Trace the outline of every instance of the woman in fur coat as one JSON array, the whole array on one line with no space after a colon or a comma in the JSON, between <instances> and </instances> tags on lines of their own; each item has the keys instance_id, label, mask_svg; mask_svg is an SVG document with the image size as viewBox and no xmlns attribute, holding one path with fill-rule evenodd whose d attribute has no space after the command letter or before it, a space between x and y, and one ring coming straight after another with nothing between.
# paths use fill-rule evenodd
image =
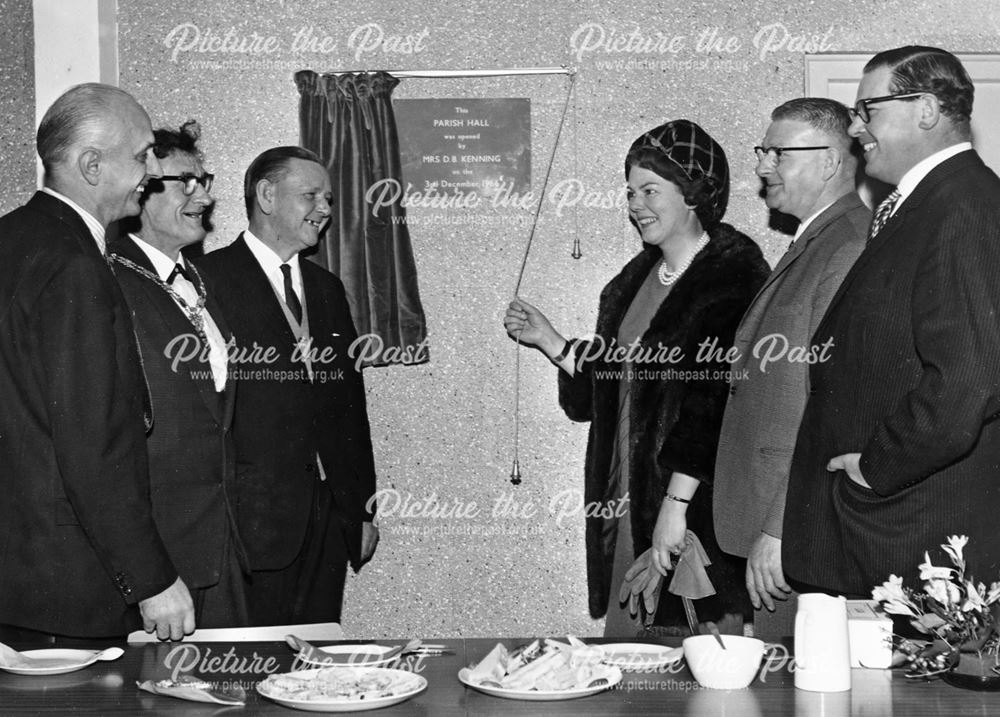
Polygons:
<instances>
[{"instance_id":1,"label":"woman in fur coat","mask_svg":"<svg viewBox=\"0 0 1000 717\"><path fill-rule=\"evenodd\" d=\"M630 218L643 240L643 248L602 291L594 339L586 341L565 340L537 308L518 298L507 308L505 327L519 342L536 346L559 367L559 402L571 420L590 422L585 471L586 506L608 506L609 510L589 510L586 528L589 603L592 616L608 615L605 636L634 637L652 624L656 632L685 632L689 622L679 597L668 593L665 584L657 589L658 602L640 623L618 597L629 567L636 564L627 582L637 594L664 578L696 535L711 562L706 572L717 594L694 601L698 621L715 623L725 632L742 633L743 618L752 614L744 583L744 562L722 552L716 543L712 519L712 479L718 438L729 385L727 353L742 315L770 271L757 244L722 221L729 194L728 164L722 149L698 124L678 119L645 133L632 144L625 162Z\"/></svg>"}]
</instances>

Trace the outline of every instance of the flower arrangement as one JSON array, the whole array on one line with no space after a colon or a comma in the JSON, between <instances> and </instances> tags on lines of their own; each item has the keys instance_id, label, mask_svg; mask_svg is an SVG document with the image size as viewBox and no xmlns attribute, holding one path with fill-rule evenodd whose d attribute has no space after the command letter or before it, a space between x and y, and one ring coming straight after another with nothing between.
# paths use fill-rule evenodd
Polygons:
<instances>
[{"instance_id":1,"label":"flower arrangement","mask_svg":"<svg viewBox=\"0 0 1000 717\"><path fill-rule=\"evenodd\" d=\"M961 651L978 652L981 658L984 651L994 654L993 669L998 672L996 629L1000 597L1000 582L993 582L989 587L966 576L966 564L963 551L968 541L968 536L952 535L940 546L949 555L954 567L932 566L929 554L925 551L925 560L919 566L923 589L919 592L903 587L903 579L895 575L872 591L873 598L881 604L886 613L909 617L911 625L931 640L929 646L901 638L895 641L903 664L909 663L907 676L929 678L950 671L956 665Z\"/></svg>"}]
</instances>

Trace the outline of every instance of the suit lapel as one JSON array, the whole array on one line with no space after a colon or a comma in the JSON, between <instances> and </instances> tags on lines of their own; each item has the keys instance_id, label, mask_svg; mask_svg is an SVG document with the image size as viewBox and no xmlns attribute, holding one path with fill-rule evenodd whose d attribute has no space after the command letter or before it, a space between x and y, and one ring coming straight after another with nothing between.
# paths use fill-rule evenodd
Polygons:
<instances>
[{"instance_id":1,"label":"suit lapel","mask_svg":"<svg viewBox=\"0 0 1000 717\"><path fill-rule=\"evenodd\" d=\"M195 328L169 293L161 286L148 277L135 273L140 277L142 286L151 305L154 306L164 327L166 336L178 336L186 334L198 336L200 355L204 347L203 342ZM222 423L224 415L214 383L210 375L211 367L199 361L186 362L187 373L198 389L203 401L217 422ZM119 240L113 247L114 253L127 259L156 275L155 269L144 252L135 243L131 238L126 236ZM121 267L120 271L135 271L127 267ZM218 313L213 313L211 318L216 319Z\"/></svg>"},{"instance_id":2,"label":"suit lapel","mask_svg":"<svg viewBox=\"0 0 1000 717\"><path fill-rule=\"evenodd\" d=\"M331 318L331 312L326 309L326 294L317 274L311 271L312 267L304 261L299 261L302 268L303 290L305 295L309 319L310 332L311 336L323 336L326 340L336 327L327 324L327 320Z\"/></svg>"},{"instance_id":3,"label":"suit lapel","mask_svg":"<svg viewBox=\"0 0 1000 717\"><path fill-rule=\"evenodd\" d=\"M976 151L963 151L939 164L921 180L873 240L866 246L849 272L831 301L824 319L817 328L816 335L820 334L826 323L835 313L836 308L855 280L875 257L885 250L893 236L904 227L906 215L916 210L922 205L928 193L952 174L982 164Z\"/></svg>"},{"instance_id":4,"label":"suit lapel","mask_svg":"<svg viewBox=\"0 0 1000 717\"><path fill-rule=\"evenodd\" d=\"M761 294L800 257L804 254L809 244L825 230L831 223L844 214L857 206L861 206L862 202L856 193L851 192L838 199L812 221L800 237L795 242L793 247L777 265L762 289Z\"/></svg>"},{"instance_id":5,"label":"suit lapel","mask_svg":"<svg viewBox=\"0 0 1000 717\"><path fill-rule=\"evenodd\" d=\"M801 258L809 245L833 222L856 207L863 206L863 202L855 192L850 192L839 199L813 220L793 246L779 262L752 303L738 330L734 345L740 349L741 362L733 368L741 368L749 358L747 348L751 337L757 334L768 304L761 300L769 289L780 276L787 272L794 263Z\"/></svg>"},{"instance_id":6,"label":"suit lapel","mask_svg":"<svg viewBox=\"0 0 1000 717\"><path fill-rule=\"evenodd\" d=\"M787 272L791 266L803 256L809 244L832 222L842 214L850 209L852 205L861 201L856 194L851 193L840 198L813 220L792 246L781 258L770 275L756 295L739 327L734 345L738 348L743 362L749 358L749 352L746 350L751 338L757 334L761 322L769 304L763 300L777 280Z\"/></svg>"},{"instance_id":7,"label":"suit lapel","mask_svg":"<svg viewBox=\"0 0 1000 717\"><path fill-rule=\"evenodd\" d=\"M100 250L97 243L83 219L73 208L59 199L45 192L37 191L29 201L26 206L34 210L59 220L71 230L66 234L79 244L84 251L100 257Z\"/></svg>"},{"instance_id":8,"label":"suit lapel","mask_svg":"<svg viewBox=\"0 0 1000 717\"><path fill-rule=\"evenodd\" d=\"M248 306L255 306L255 314L266 323L268 333L285 346L295 346L296 339L287 321L271 282L247 245L241 233L232 246L233 271L232 275L240 284Z\"/></svg>"}]
</instances>

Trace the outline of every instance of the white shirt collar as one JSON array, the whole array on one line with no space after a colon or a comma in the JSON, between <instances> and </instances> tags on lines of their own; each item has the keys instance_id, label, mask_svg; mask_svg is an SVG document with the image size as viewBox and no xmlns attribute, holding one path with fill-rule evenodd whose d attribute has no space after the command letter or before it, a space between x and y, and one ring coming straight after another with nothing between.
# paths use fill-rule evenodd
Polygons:
<instances>
[{"instance_id":1,"label":"white shirt collar","mask_svg":"<svg viewBox=\"0 0 1000 717\"><path fill-rule=\"evenodd\" d=\"M291 268L292 284L301 301L302 293L302 280L298 253L294 254L287 262L283 262L276 252L264 243L248 229L243 234L246 244L260 265L280 296L284 299L284 287L283 276L280 268L283 263L287 263Z\"/></svg>"},{"instance_id":2,"label":"white shirt collar","mask_svg":"<svg viewBox=\"0 0 1000 717\"><path fill-rule=\"evenodd\" d=\"M803 234L808 227L817 217L828 209L836 202L831 202L826 205L803 221L800 224L793 238L793 242L798 240Z\"/></svg>"},{"instance_id":3,"label":"white shirt collar","mask_svg":"<svg viewBox=\"0 0 1000 717\"><path fill-rule=\"evenodd\" d=\"M149 259L161 280L166 281L172 272L176 263L186 268L186 266L183 255L179 254L176 262L171 259L160 250L142 239L137 234L131 234L129 235Z\"/></svg>"},{"instance_id":4,"label":"white shirt collar","mask_svg":"<svg viewBox=\"0 0 1000 717\"><path fill-rule=\"evenodd\" d=\"M904 174L895 190L901 195L895 206L894 213L922 180L938 165L961 152L971 150L972 146L971 142L961 142L937 152L921 161Z\"/></svg>"},{"instance_id":5,"label":"white shirt collar","mask_svg":"<svg viewBox=\"0 0 1000 717\"><path fill-rule=\"evenodd\" d=\"M97 244L102 255L106 253L105 227L91 214L69 198L49 187L44 187L40 190L60 200L72 208L82 219L90 231L93 238Z\"/></svg>"}]
</instances>

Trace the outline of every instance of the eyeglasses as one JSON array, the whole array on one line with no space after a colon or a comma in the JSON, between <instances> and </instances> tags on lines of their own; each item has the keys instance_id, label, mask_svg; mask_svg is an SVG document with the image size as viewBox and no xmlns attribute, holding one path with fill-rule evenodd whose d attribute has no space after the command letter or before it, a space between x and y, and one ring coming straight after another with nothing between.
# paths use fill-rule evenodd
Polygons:
<instances>
[{"instance_id":1,"label":"eyeglasses","mask_svg":"<svg viewBox=\"0 0 1000 717\"><path fill-rule=\"evenodd\" d=\"M754 146L754 151L759 162L769 158L776 164L780 163L783 155L789 152L818 150L829 149L830 146L781 147L777 146L771 147Z\"/></svg>"},{"instance_id":2,"label":"eyeglasses","mask_svg":"<svg viewBox=\"0 0 1000 717\"><path fill-rule=\"evenodd\" d=\"M867 123L871 120L869 109L870 105L896 100L914 99L929 93L923 92L913 92L909 93L903 93L858 100L855 104L853 108L849 108L849 112L852 118L860 118L862 122Z\"/></svg>"},{"instance_id":3,"label":"eyeglasses","mask_svg":"<svg viewBox=\"0 0 1000 717\"><path fill-rule=\"evenodd\" d=\"M150 181L176 181L183 182L184 185L182 189L184 195L192 195L195 191L196 186L200 185L204 188L206 192L210 192L214 179L214 174L206 173L200 176L191 174L179 175L165 175L155 178Z\"/></svg>"}]
</instances>

